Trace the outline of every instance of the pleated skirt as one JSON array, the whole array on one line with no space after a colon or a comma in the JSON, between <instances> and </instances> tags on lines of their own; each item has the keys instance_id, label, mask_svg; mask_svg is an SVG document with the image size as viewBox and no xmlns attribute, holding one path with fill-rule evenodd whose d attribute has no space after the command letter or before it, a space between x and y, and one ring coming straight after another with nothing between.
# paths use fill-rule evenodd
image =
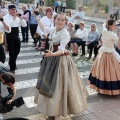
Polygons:
<instances>
[{"instance_id":1,"label":"pleated skirt","mask_svg":"<svg viewBox=\"0 0 120 120\"><path fill-rule=\"evenodd\" d=\"M67 114L76 114L81 112L87 109L87 103L86 99L88 95L88 93L84 84L78 73L76 66L72 59L70 55L64 55L66 56L61 56L60 58L58 70L56 84L55 90L52 98L49 98L39 93L38 89L36 89L34 102L37 104L37 110L41 113L45 114L49 116L67 116ZM48 57L47 59L49 59Z\"/></svg>"},{"instance_id":2,"label":"pleated skirt","mask_svg":"<svg viewBox=\"0 0 120 120\"><path fill-rule=\"evenodd\" d=\"M99 53L98 55L94 61L92 68L90 72L90 77L89 75L88 81L90 85L90 89L91 88L102 94L111 95L119 95L120 93L120 62L118 61L113 53L103 53L101 57L101 59L99 59ZM119 55L115 53L119 59L120 59L120 56Z\"/></svg>"}]
</instances>

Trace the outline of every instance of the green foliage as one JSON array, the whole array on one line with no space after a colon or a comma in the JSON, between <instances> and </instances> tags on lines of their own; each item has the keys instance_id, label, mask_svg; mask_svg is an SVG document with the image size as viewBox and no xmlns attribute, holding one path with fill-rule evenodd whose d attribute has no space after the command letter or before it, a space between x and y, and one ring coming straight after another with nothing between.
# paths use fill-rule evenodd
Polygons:
<instances>
[{"instance_id":1,"label":"green foliage","mask_svg":"<svg viewBox=\"0 0 120 120\"><path fill-rule=\"evenodd\" d=\"M105 13L108 13L108 5L106 5L105 8Z\"/></svg>"},{"instance_id":2,"label":"green foliage","mask_svg":"<svg viewBox=\"0 0 120 120\"><path fill-rule=\"evenodd\" d=\"M76 0L66 0L67 8L70 9L75 9L76 4Z\"/></svg>"},{"instance_id":3,"label":"green foliage","mask_svg":"<svg viewBox=\"0 0 120 120\"><path fill-rule=\"evenodd\" d=\"M101 2L100 4L100 0L98 2L98 6L100 6Z\"/></svg>"},{"instance_id":4,"label":"green foliage","mask_svg":"<svg viewBox=\"0 0 120 120\"><path fill-rule=\"evenodd\" d=\"M46 5L49 6L53 6L54 5L54 1L56 0L46 0Z\"/></svg>"},{"instance_id":5,"label":"green foliage","mask_svg":"<svg viewBox=\"0 0 120 120\"><path fill-rule=\"evenodd\" d=\"M33 1L31 0L19 0L20 3L31 3Z\"/></svg>"}]
</instances>

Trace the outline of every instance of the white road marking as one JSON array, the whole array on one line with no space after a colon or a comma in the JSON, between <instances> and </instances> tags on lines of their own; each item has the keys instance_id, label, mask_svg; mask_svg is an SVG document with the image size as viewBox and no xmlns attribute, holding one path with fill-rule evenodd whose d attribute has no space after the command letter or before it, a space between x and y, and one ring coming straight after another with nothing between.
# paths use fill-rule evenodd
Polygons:
<instances>
[{"instance_id":1,"label":"white road marking","mask_svg":"<svg viewBox=\"0 0 120 120\"><path fill-rule=\"evenodd\" d=\"M37 63L41 61L43 59L41 58L36 58L34 59L22 60L17 60L16 63L18 65L26 64L31 63ZM3 63L6 65L8 65L8 62Z\"/></svg>"},{"instance_id":2,"label":"white road marking","mask_svg":"<svg viewBox=\"0 0 120 120\"><path fill-rule=\"evenodd\" d=\"M30 56L41 56L39 52L35 52L31 53L32 52L28 52L26 53L21 53L17 56L20 57L22 57L27 56L25 57ZM10 55L6 54L6 58L10 57L8 56Z\"/></svg>"},{"instance_id":3,"label":"white road marking","mask_svg":"<svg viewBox=\"0 0 120 120\"><path fill-rule=\"evenodd\" d=\"M27 97L23 98L23 99L25 103L26 107L30 108L38 106L34 103L34 96L29 96L31 97Z\"/></svg>"},{"instance_id":4,"label":"white road marking","mask_svg":"<svg viewBox=\"0 0 120 120\"><path fill-rule=\"evenodd\" d=\"M28 88L33 87L35 87L37 83L37 79L30 79L32 80L28 80L16 82L15 83L16 90Z\"/></svg>"}]
</instances>

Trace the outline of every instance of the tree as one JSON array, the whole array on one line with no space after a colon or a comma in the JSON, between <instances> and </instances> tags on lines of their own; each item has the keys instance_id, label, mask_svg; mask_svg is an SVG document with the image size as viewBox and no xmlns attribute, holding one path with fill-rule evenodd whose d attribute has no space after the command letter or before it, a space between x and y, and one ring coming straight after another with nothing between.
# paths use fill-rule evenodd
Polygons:
<instances>
[{"instance_id":1,"label":"tree","mask_svg":"<svg viewBox=\"0 0 120 120\"><path fill-rule=\"evenodd\" d=\"M67 8L70 9L75 9L75 0L66 0Z\"/></svg>"},{"instance_id":2,"label":"tree","mask_svg":"<svg viewBox=\"0 0 120 120\"><path fill-rule=\"evenodd\" d=\"M54 2L54 0L45 0L47 6L53 6Z\"/></svg>"},{"instance_id":3,"label":"tree","mask_svg":"<svg viewBox=\"0 0 120 120\"><path fill-rule=\"evenodd\" d=\"M76 10L80 4L81 5L83 6L83 0L76 0Z\"/></svg>"},{"instance_id":4,"label":"tree","mask_svg":"<svg viewBox=\"0 0 120 120\"><path fill-rule=\"evenodd\" d=\"M98 13L98 8L99 0L91 0L91 1L93 5L92 14L94 15L97 11Z\"/></svg>"}]
</instances>

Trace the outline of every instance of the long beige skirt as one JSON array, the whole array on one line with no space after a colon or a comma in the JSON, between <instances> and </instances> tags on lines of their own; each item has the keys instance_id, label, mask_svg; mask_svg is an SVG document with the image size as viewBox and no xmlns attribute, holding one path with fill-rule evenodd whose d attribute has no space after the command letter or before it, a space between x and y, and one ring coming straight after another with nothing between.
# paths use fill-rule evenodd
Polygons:
<instances>
[{"instance_id":1,"label":"long beige skirt","mask_svg":"<svg viewBox=\"0 0 120 120\"><path fill-rule=\"evenodd\" d=\"M90 85L90 89L91 88L102 94L112 95L116 95L120 94L120 64L118 60L116 58L113 53L103 53L101 57L100 62L98 57L99 55L99 53L95 60L92 67L88 81ZM117 58L119 58L120 57L117 53Z\"/></svg>"},{"instance_id":2,"label":"long beige skirt","mask_svg":"<svg viewBox=\"0 0 120 120\"><path fill-rule=\"evenodd\" d=\"M41 113L45 114L49 116L67 116L67 114L74 114L79 113L87 109L87 104L86 99L88 95L88 93L84 84L78 73L77 69L70 55L66 55L68 56L61 56L60 59L58 71L56 86L55 91L53 97L54 98L49 98L45 96L40 94L38 90L36 89L35 97L34 101L37 105L37 110Z\"/></svg>"}]
</instances>

